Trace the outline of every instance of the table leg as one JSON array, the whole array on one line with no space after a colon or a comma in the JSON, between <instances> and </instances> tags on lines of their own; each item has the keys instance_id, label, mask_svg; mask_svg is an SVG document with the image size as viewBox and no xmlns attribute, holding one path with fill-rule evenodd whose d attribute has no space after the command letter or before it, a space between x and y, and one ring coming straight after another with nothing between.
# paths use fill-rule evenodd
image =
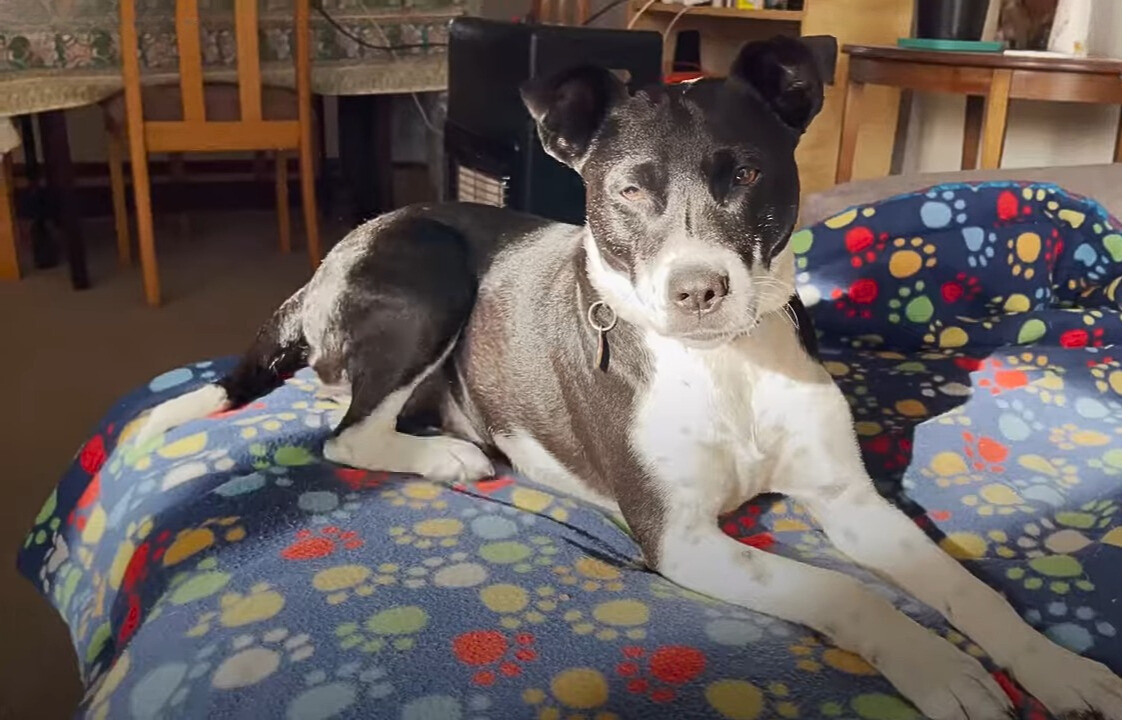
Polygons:
<instances>
[{"instance_id":1,"label":"table leg","mask_svg":"<svg viewBox=\"0 0 1122 720\"><path fill-rule=\"evenodd\" d=\"M351 203L351 222L360 223L392 208L392 157L392 97L383 95L339 96L338 121L341 170Z\"/></svg>"},{"instance_id":2,"label":"table leg","mask_svg":"<svg viewBox=\"0 0 1122 720\"><path fill-rule=\"evenodd\" d=\"M393 96L384 94L370 96L374 104L375 139L374 152L374 162L378 210L381 214L395 209L393 186L393 161L392 157L393 139Z\"/></svg>"},{"instance_id":3,"label":"table leg","mask_svg":"<svg viewBox=\"0 0 1122 720\"><path fill-rule=\"evenodd\" d=\"M860 104L865 84L861 82L849 81L842 111L842 125L835 179L836 183L840 184L851 180L853 172L860 120Z\"/></svg>"},{"instance_id":4,"label":"table leg","mask_svg":"<svg viewBox=\"0 0 1122 720\"><path fill-rule=\"evenodd\" d=\"M21 276L20 272L18 248L19 233L14 206L14 177L11 153L0 153L0 280L19 280Z\"/></svg>"},{"instance_id":5,"label":"table leg","mask_svg":"<svg viewBox=\"0 0 1122 720\"><path fill-rule=\"evenodd\" d=\"M22 115L17 118L23 149L25 174L27 181L32 216L31 227L32 256L34 267L42 269L53 267L58 264L58 252L47 226L47 218L49 213L47 193L40 180L40 167L33 121L31 115Z\"/></svg>"},{"instance_id":6,"label":"table leg","mask_svg":"<svg viewBox=\"0 0 1122 720\"><path fill-rule=\"evenodd\" d=\"M981 137L985 106L985 98L981 96L966 96L964 127L964 135L961 165L961 170L974 170L977 164L979 144Z\"/></svg>"},{"instance_id":7,"label":"table leg","mask_svg":"<svg viewBox=\"0 0 1122 720\"><path fill-rule=\"evenodd\" d=\"M1009 99L1012 71L1005 69L994 70L986 102L982 132L981 169L996 169L1000 168L1006 132Z\"/></svg>"},{"instance_id":8,"label":"table leg","mask_svg":"<svg viewBox=\"0 0 1122 720\"><path fill-rule=\"evenodd\" d=\"M1120 110L1118 128L1114 153L1114 163L1122 163L1122 107Z\"/></svg>"},{"instance_id":9,"label":"table leg","mask_svg":"<svg viewBox=\"0 0 1122 720\"><path fill-rule=\"evenodd\" d=\"M346 200L349 204L349 222L357 224L376 216L376 204L373 197L374 190L373 167L370 161L373 145L371 135L372 109L365 96L339 96L338 101L338 128L340 168L346 191Z\"/></svg>"},{"instance_id":10,"label":"table leg","mask_svg":"<svg viewBox=\"0 0 1122 720\"><path fill-rule=\"evenodd\" d=\"M80 209L75 191L73 166L71 161L65 116L62 110L43 112L38 116L42 133L44 157L49 181L55 201L55 207L64 238L64 245L73 289L86 289L90 286L81 226Z\"/></svg>"}]
</instances>

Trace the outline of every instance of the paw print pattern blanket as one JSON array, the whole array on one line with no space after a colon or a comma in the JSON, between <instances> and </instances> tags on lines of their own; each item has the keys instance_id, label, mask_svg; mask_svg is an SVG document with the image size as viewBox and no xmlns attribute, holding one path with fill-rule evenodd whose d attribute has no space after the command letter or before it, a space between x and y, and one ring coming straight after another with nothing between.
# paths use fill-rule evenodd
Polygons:
<instances>
[{"instance_id":1,"label":"paw print pattern blanket","mask_svg":"<svg viewBox=\"0 0 1122 720\"><path fill-rule=\"evenodd\" d=\"M349 470L323 462L320 448L342 409L320 395L308 370L249 407L182 426L140 447L129 437L145 409L217 377L229 364L203 362L170 371L122 400L100 423L34 521L18 565L68 623L88 690L78 713L91 718L272 717L313 720L335 717L417 720L687 718L831 718L907 720L918 715L860 658L831 646L805 629L692 594L645 570L633 539L598 511L509 474L468 487L441 487L419 478ZM1122 350L1118 292L1122 274L1122 234L1098 204L1048 185L986 184L941 187L856 208L793 235L800 291L818 326L825 365L849 398L867 465L879 487L983 580L1002 590L1025 618L1059 643L1122 670L1118 568L1122 566ZM921 605L858 571L833 549L799 506L765 497L720 520L725 531L747 544L860 575L906 612L973 654L983 653ZM1026 718L1044 717L1038 705L998 674Z\"/></svg>"}]
</instances>

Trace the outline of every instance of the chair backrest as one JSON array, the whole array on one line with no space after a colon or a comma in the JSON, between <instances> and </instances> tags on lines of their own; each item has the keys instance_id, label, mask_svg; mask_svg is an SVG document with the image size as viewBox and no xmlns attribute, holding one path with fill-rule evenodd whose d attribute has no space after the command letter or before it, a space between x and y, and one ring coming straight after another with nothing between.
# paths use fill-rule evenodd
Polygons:
<instances>
[{"instance_id":1,"label":"chair backrest","mask_svg":"<svg viewBox=\"0 0 1122 720\"><path fill-rule=\"evenodd\" d=\"M532 0L531 16L534 21L542 23L559 24L583 25L589 15L589 0L576 0L572 3L568 0Z\"/></svg>"},{"instance_id":2,"label":"chair backrest","mask_svg":"<svg viewBox=\"0 0 1122 720\"><path fill-rule=\"evenodd\" d=\"M131 133L135 122L142 122L146 149L151 152L226 150L289 149L299 147L300 123L310 120L310 63L309 0L294 0L294 65L300 120L263 120L261 67L258 39L258 0L234 0L234 14L240 119L236 121L210 121L206 116L198 0L176 0L175 24L179 61L179 83L183 113L181 121L144 121L140 87L139 48L136 27L136 0L120 0L120 26L122 69Z\"/></svg>"}]
</instances>

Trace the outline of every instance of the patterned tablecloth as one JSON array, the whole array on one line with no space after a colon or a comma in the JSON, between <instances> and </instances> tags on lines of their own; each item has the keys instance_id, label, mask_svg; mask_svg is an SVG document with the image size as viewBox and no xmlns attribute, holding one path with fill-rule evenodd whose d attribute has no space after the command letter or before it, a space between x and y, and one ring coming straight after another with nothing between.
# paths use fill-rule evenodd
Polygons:
<instances>
[{"instance_id":1,"label":"patterned tablecloth","mask_svg":"<svg viewBox=\"0 0 1122 720\"><path fill-rule=\"evenodd\" d=\"M0 154L19 144L7 116L84 106L104 99L121 90L116 0L5 0L0 3ZM477 0L323 0L326 11L348 31L345 35L313 11L313 92L328 95L344 95L439 91L446 86L445 47L448 23L453 17L474 11ZM174 81L177 63L173 0L147 0L138 4L141 65L148 83ZM205 74L211 80L232 80L236 75L233 0L199 0ZM292 86L291 0L260 0L262 73L268 85ZM361 45L346 34L375 45L417 45L391 54Z\"/></svg>"}]
</instances>

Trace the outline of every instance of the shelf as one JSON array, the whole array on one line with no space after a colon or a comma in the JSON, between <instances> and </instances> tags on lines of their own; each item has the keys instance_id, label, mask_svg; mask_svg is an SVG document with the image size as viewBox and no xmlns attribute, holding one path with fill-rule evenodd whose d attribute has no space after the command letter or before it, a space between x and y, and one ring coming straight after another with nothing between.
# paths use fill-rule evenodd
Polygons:
<instances>
[{"instance_id":1,"label":"shelf","mask_svg":"<svg viewBox=\"0 0 1122 720\"><path fill-rule=\"evenodd\" d=\"M773 21L800 22L803 18L803 10L776 10L772 9L746 10L734 8L701 5L693 7L685 14L690 17L714 17L758 21ZM671 3L656 3L645 9L644 14L676 14L682 11L684 5ZM632 2L632 11L637 12L646 3L640 2Z\"/></svg>"}]
</instances>

